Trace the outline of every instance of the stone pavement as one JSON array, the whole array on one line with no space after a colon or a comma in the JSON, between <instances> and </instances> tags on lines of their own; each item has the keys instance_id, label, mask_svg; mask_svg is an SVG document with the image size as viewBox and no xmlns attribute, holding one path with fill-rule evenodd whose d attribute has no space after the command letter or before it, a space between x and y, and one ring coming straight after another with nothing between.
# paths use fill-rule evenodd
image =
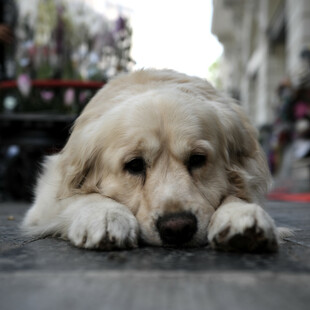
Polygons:
<instances>
[{"instance_id":1,"label":"stone pavement","mask_svg":"<svg viewBox=\"0 0 310 310\"><path fill-rule=\"evenodd\" d=\"M288 239L280 248L279 252L274 254L248 254L216 252L207 247L196 249L176 249L147 247L128 251L114 251L110 252L88 251L76 248L64 241L52 238L38 239L25 238L18 232L18 225L27 207L27 204L4 203L0 204L0 310L25 310L60 309L72 310L87 309L91 310L102 309L112 310L133 309L160 309L179 310L186 309L273 310L310 309L310 205L306 204L268 202L266 208L276 221L277 225L295 228L295 236Z\"/></svg>"}]
</instances>

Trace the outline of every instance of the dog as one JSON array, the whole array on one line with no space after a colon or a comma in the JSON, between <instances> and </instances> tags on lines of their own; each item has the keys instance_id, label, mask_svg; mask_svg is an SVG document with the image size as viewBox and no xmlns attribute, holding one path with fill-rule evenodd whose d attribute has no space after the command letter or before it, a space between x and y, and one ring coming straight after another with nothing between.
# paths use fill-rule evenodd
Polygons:
<instances>
[{"instance_id":1,"label":"dog","mask_svg":"<svg viewBox=\"0 0 310 310\"><path fill-rule=\"evenodd\" d=\"M90 249L123 249L137 247L140 243L154 246L199 247L210 244L213 249L251 252L260 251L277 251L280 234L273 221L261 206L262 199L267 191L271 178L265 158L257 139L257 133L241 107L233 100L219 93L205 80L169 70L156 70L148 69L122 75L113 79L92 98L76 121L66 145L60 153L47 157L36 187L34 204L27 212L22 224L25 234L39 236L56 235L69 240L75 246Z\"/></svg>"}]
</instances>

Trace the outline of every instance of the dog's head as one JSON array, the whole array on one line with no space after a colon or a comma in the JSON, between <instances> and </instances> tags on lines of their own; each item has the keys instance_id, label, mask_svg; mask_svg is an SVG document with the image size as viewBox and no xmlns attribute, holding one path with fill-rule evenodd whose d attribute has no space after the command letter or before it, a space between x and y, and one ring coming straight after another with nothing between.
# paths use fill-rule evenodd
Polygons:
<instances>
[{"instance_id":1,"label":"dog's head","mask_svg":"<svg viewBox=\"0 0 310 310\"><path fill-rule=\"evenodd\" d=\"M71 136L62 154L63 183L59 192L60 198L78 194L99 193L104 196L109 197L127 206L136 217L140 226L141 237L145 242L155 245L172 245L197 246L205 243L210 218L223 199L229 195L234 195L247 200L255 200L255 195L264 192L268 175L267 169L256 140L255 133L239 107L223 98L205 81L168 71L142 71L116 79L102 89L93 99L77 121Z\"/></svg>"}]
</instances>

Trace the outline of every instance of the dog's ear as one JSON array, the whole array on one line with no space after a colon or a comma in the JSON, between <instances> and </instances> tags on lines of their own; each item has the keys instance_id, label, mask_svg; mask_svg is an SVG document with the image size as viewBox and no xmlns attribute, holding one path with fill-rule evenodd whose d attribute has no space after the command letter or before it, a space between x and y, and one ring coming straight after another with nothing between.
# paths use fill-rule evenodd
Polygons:
<instances>
[{"instance_id":1,"label":"dog's ear","mask_svg":"<svg viewBox=\"0 0 310 310\"><path fill-rule=\"evenodd\" d=\"M224 111L225 112L224 117L220 118L225 129L225 139L227 144L226 147L229 154L229 160L238 163L242 164L242 160L246 157L253 157L257 151L259 146L257 140L257 132L255 128L251 125L245 113L241 107L235 103L230 103Z\"/></svg>"},{"instance_id":2,"label":"dog's ear","mask_svg":"<svg viewBox=\"0 0 310 310\"><path fill-rule=\"evenodd\" d=\"M82 194L97 193L99 192L98 185L102 177L99 173L102 169L101 151L97 146L97 144L93 142L91 138L80 141L81 137L77 132L73 132L67 144L60 155L59 167L63 173L61 178L57 196L61 199L70 197L76 194Z\"/></svg>"},{"instance_id":3,"label":"dog's ear","mask_svg":"<svg viewBox=\"0 0 310 310\"><path fill-rule=\"evenodd\" d=\"M271 179L269 169L263 152L257 139L258 135L256 129L253 127L245 113L241 107L235 103L230 102L227 107L225 115L221 120L224 127L225 142L226 146L224 152L225 152L224 159L225 157L227 175L232 188L233 194L237 195L239 198L251 201L254 200L258 200L267 192Z\"/></svg>"}]
</instances>

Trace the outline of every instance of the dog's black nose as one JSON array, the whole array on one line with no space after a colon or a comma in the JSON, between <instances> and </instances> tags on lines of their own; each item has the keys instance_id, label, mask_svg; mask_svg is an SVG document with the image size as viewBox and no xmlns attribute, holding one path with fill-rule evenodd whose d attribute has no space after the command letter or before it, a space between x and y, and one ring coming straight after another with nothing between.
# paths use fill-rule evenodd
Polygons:
<instances>
[{"instance_id":1,"label":"dog's black nose","mask_svg":"<svg viewBox=\"0 0 310 310\"><path fill-rule=\"evenodd\" d=\"M157 227L160 237L164 244L169 245L175 245L179 246L186 243L190 241L197 230L197 220L195 216L191 213L187 212L180 213L173 213L165 215L159 218L157 222Z\"/></svg>"}]
</instances>

